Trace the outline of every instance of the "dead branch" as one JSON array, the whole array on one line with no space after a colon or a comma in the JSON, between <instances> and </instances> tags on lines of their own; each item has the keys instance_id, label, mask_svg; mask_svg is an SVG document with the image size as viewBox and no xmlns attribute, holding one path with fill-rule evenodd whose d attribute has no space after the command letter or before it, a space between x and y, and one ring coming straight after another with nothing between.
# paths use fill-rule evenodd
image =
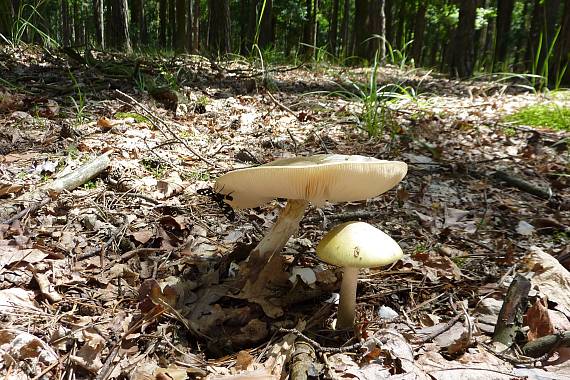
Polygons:
<instances>
[{"instance_id":1,"label":"dead branch","mask_svg":"<svg viewBox=\"0 0 570 380\"><path fill-rule=\"evenodd\" d=\"M4 220L2 224L10 224L28 214L36 211L53 200L51 196L57 195L63 191L71 191L95 177L105 170L109 166L110 162L109 154L106 153L99 156L78 168L72 172L45 185L34 191L26 193L19 197L0 209L0 215L7 216L17 212L17 214L8 219ZM20 211L18 205L27 203L32 203L27 207Z\"/></svg>"},{"instance_id":2,"label":"dead branch","mask_svg":"<svg viewBox=\"0 0 570 380\"><path fill-rule=\"evenodd\" d=\"M312 345L305 341L298 339L295 344L295 349L291 358L290 380L307 380L309 370L316 361L316 356L315 351Z\"/></svg>"},{"instance_id":3,"label":"dead branch","mask_svg":"<svg viewBox=\"0 0 570 380\"><path fill-rule=\"evenodd\" d=\"M509 288L498 317L493 336L493 341L499 342L509 347L514 343L516 333L521 329L523 321L523 316L527 308L527 300L531 285L530 281L518 273L513 280Z\"/></svg>"},{"instance_id":4,"label":"dead branch","mask_svg":"<svg viewBox=\"0 0 570 380\"><path fill-rule=\"evenodd\" d=\"M337 213L329 215L327 213L326 218L327 220L344 221L364 219L368 219L375 216L380 213L377 211L360 210L358 211L341 213ZM309 223L313 223L322 221L326 215L320 215L311 217L306 217L300 222L304 224Z\"/></svg>"},{"instance_id":5,"label":"dead branch","mask_svg":"<svg viewBox=\"0 0 570 380\"><path fill-rule=\"evenodd\" d=\"M540 198L548 200L553 196L551 189L544 189L530 183L519 177L513 175L504 171L498 170L493 174L493 178L500 181L506 182L507 184L517 188L520 190L536 196Z\"/></svg>"},{"instance_id":6,"label":"dead branch","mask_svg":"<svg viewBox=\"0 0 570 380\"><path fill-rule=\"evenodd\" d=\"M162 131L158 124L159 122L169 133L169 134L181 144L197 158L212 167L217 168L221 167L200 155L196 150L191 147L182 139L175 133L171 130L167 123L157 116L145 106L139 102L129 95L117 89L116 92L130 101L130 105L138 107L145 115L149 117L153 126Z\"/></svg>"},{"instance_id":7,"label":"dead branch","mask_svg":"<svg viewBox=\"0 0 570 380\"><path fill-rule=\"evenodd\" d=\"M522 350L524 355L535 358L540 357L549 353L555 350L560 347L570 347L570 331L567 331L560 334L555 334L541 337L533 341L527 343L523 346Z\"/></svg>"}]
</instances>

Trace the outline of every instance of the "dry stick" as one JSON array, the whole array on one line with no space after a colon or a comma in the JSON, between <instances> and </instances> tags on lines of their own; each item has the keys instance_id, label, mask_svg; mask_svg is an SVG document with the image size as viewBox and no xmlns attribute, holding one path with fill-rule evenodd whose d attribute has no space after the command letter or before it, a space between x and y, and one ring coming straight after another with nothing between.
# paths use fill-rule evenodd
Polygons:
<instances>
[{"instance_id":1,"label":"dry stick","mask_svg":"<svg viewBox=\"0 0 570 380\"><path fill-rule=\"evenodd\" d=\"M31 201L39 199L27 208L22 210L12 217L2 222L4 224L10 224L31 212L33 212L52 201L52 198L45 194L54 193L59 193L63 191L70 191L85 183L98 175L108 167L110 163L110 159L108 154L103 154L83 165L72 172L41 187L37 190L26 194L14 200L14 203ZM5 212L12 208L16 206L9 206L3 210Z\"/></svg>"},{"instance_id":2,"label":"dry stick","mask_svg":"<svg viewBox=\"0 0 570 380\"><path fill-rule=\"evenodd\" d=\"M502 307L500 311L493 335L493 341L499 342L509 347L513 345L516 333L520 330L523 322L523 316L527 308L527 300L531 285L530 280L519 274L517 274L510 285Z\"/></svg>"},{"instance_id":3,"label":"dry stick","mask_svg":"<svg viewBox=\"0 0 570 380\"><path fill-rule=\"evenodd\" d=\"M327 220L332 220L343 221L348 220L367 219L375 216L381 213L377 211L373 211L361 210L359 211L349 212L326 215ZM305 217L302 221L303 224L310 223L319 222L323 220L323 215L317 215L319 216Z\"/></svg>"},{"instance_id":4,"label":"dry stick","mask_svg":"<svg viewBox=\"0 0 570 380\"><path fill-rule=\"evenodd\" d=\"M540 198L548 200L553 196L551 188L546 189L540 188L526 181L521 178L500 170L497 170L492 177L497 180L506 182L508 184L528 193L536 196Z\"/></svg>"},{"instance_id":5,"label":"dry stick","mask_svg":"<svg viewBox=\"0 0 570 380\"><path fill-rule=\"evenodd\" d=\"M413 343L418 344L422 345L429 342L438 336L442 334L448 330L458 321L465 315L463 314L458 314L451 319L443 326L438 330L433 332L422 338Z\"/></svg>"},{"instance_id":6,"label":"dry stick","mask_svg":"<svg viewBox=\"0 0 570 380\"><path fill-rule=\"evenodd\" d=\"M298 120L300 121L299 116L296 115L291 109L284 105L280 102L272 95L270 91L266 89L266 92L269 97L278 107L287 112L293 116Z\"/></svg>"},{"instance_id":7,"label":"dry stick","mask_svg":"<svg viewBox=\"0 0 570 380\"><path fill-rule=\"evenodd\" d=\"M194 155L200 160L204 162L210 166L217 168L223 168L218 165L210 161L202 156L175 133L171 130L167 123L157 116L145 106L139 102L129 95L117 89L116 92L128 99L133 104L140 108L144 113L156 122L151 122L157 129L162 130L157 124L157 122L161 124L173 137Z\"/></svg>"},{"instance_id":8,"label":"dry stick","mask_svg":"<svg viewBox=\"0 0 570 380\"><path fill-rule=\"evenodd\" d=\"M340 353L354 350L362 347L362 343L356 343L348 346L342 347L322 347L319 343L308 337L298 330L296 329L292 329L280 328L278 331L281 333L291 333L304 340L315 348L317 351L325 353Z\"/></svg>"}]
</instances>

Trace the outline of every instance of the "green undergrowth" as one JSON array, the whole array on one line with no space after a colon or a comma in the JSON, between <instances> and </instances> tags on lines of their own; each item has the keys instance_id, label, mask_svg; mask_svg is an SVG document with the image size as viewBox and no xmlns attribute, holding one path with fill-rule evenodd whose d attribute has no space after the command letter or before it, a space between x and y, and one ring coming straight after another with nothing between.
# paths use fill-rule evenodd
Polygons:
<instances>
[{"instance_id":1,"label":"green undergrowth","mask_svg":"<svg viewBox=\"0 0 570 380\"><path fill-rule=\"evenodd\" d=\"M554 103L543 103L545 104L540 104L523 107L513 114L506 116L506 121L521 125L546 128L558 130L563 130L570 131L570 108L561 106Z\"/></svg>"}]
</instances>

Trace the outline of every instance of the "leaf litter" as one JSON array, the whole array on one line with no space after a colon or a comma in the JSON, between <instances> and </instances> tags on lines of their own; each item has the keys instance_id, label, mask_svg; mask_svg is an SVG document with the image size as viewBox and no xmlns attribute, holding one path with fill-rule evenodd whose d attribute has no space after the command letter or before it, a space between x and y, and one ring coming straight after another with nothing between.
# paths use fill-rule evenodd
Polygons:
<instances>
[{"instance_id":1,"label":"leaf litter","mask_svg":"<svg viewBox=\"0 0 570 380\"><path fill-rule=\"evenodd\" d=\"M300 69L271 71L269 84L255 68L228 62L219 70L194 55L171 61L156 58L143 66L147 75L160 77L159 70L178 71L177 88L161 92L137 88L129 75L106 77L114 59L127 68L136 64L125 57L97 53L101 66L96 69L58 60L33 49L15 51L3 46L0 95L1 196L0 255L0 376L8 379L77 377L98 379L129 378L265 379L298 378L364 379L533 378L561 379L570 376L568 360L570 304L569 179L568 134L505 124L502 117L547 96L489 82L457 82L422 72L382 67L380 80L413 88L414 95L381 105L389 110L386 129L378 138L369 138L359 127L360 104L352 98L332 97L334 92L366 77L366 70ZM235 221L229 219L217 201L197 193L223 172L280 158L319 153L358 154L406 161L411 169L399 188L367 201L311 208L275 266L273 286L255 294L239 293L234 280L252 248L277 218L280 200L257 209L235 211ZM403 247L405 258L388 268L364 270L358 288L357 323L353 332L333 330L341 271L319 262L313 250L321 236L338 223L359 218L387 231ZM492 337L516 272L532 280L529 303L512 347L499 347ZM527 344L547 339L559 339L538 357L526 357ZM67 81L70 71L80 84L85 107L78 113L69 99L80 95ZM50 85L29 80L43 75L31 61L50 68ZM67 173L75 182L52 187Z\"/></svg>"}]
</instances>

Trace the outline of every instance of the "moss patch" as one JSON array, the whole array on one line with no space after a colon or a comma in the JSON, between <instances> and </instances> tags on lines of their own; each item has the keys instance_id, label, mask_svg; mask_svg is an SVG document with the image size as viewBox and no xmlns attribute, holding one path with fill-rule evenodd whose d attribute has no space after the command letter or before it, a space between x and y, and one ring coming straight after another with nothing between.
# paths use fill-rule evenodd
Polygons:
<instances>
[{"instance_id":1,"label":"moss patch","mask_svg":"<svg viewBox=\"0 0 570 380\"><path fill-rule=\"evenodd\" d=\"M533 105L522 108L515 113L506 117L506 121L513 122L517 124L535 127L540 127L553 129L570 131L570 108L557 105L553 103L545 103L547 104Z\"/></svg>"},{"instance_id":2,"label":"moss patch","mask_svg":"<svg viewBox=\"0 0 570 380\"><path fill-rule=\"evenodd\" d=\"M118 112L113 116L117 119L121 119L132 118L138 123L141 123L148 122L148 120L146 117L134 112Z\"/></svg>"}]
</instances>

